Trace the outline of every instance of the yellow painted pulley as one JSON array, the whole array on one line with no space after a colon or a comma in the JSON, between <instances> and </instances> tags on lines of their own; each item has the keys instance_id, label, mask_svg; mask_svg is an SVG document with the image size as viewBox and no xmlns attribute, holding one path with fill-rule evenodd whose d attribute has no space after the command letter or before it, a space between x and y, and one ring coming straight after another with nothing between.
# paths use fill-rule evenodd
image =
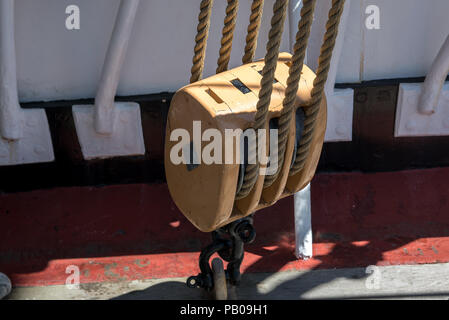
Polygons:
<instances>
[{"instance_id":1,"label":"yellow painted pulley","mask_svg":"<svg viewBox=\"0 0 449 320\"><path fill-rule=\"evenodd\" d=\"M166 176L170 192L177 206L196 227L203 231L211 231L275 202L289 191L284 192L288 178L293 155L296 132L294 125L297 121L292 121L287 144L285 164L275 184L264 190L264 176L260 175L250 194L246 198L235 200L241 174L241 164L235 156L240 145L240 136L236 132L242 133L253 126L261 79L259 72L263 67L263 61L258 61L213 76L189 85L179 90L173 98L168 115L165 151L165 160ZM270 120L279 118L286 89L291 54L280 54L276 71L276 82L273 87L273 91L266 123L267 128ZM313 172L294 176L289 180L291 192L295 192L310 181L318 161L324 137L326 106L324 100L321 107L320 123L321 134L317 135L312 154L317 158L307 162L307 171ZM219 139L223 139L220 144L222 156L217 159L216 163L205 163L204 154L211 143L209 139L194 139L197 130L202 138L209 129L216 129L220 135L214 135ZM296 108L303 106L309 101L315 74L305 66L295 103ZM185 141L180 140L178 134L180 127L187 132ZM226 163L225 156L231 154L235 157ZM185 160L179 153L192 155ZM177 157L182 157L177 161L172 161Z\"/></svg>"},{"instance_id":2,"label":"yellow painted pulley","mask_svg":"<svg viewBox=\"0 0 449 320\"><path fill-rule=\"evenodd\" d=\"M326 127L327 109L324 88L344 1L333 0L318 69L316 74L303 63L311 26L316 0L304 0L301 12L301 19L293 56L279 51L288 2L287 0L275 0L273 15L265 60L253 61L262 12L263 1L254 0L242 66L227 71L239 1L228 0L217 74L201 80L210 21L212 0L202 0L191 82L173 96L168 115L165 148L165 166L167 182L172 198L182 213L200 230L206 232L212 231L248 216L260 209L272 205L282 198L297 192L306 186L314 176L321 152Z\"/></svg>"}]
</instances>

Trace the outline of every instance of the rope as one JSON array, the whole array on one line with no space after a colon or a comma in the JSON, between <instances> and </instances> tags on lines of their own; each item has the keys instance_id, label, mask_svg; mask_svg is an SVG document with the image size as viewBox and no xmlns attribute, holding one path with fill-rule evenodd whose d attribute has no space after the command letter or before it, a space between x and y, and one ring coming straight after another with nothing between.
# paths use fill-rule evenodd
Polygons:
<instances>
[{"instance_id":1,"label":"rope","mask_svg":"<svg viewBox=\"0 0 449 320\"><path fill-rule=\"evenodd\" d=\"M257 105L254 128L256 133L256 143L249 146L249 152L250 158L255 158L254 164L250 163L246 166L242 187L236 197L237 200L245 197L250 193L256 182L259 175L259 171L260 165L257 158L258 150L258 131L265 128L269 105L270 105L276 68L279 55L279 51L284 25L288 0L276 0L273 10L274 14L271 23L271 29L269 33L269 39L267 45L267 53L265 57L265 64L262 72L261 89L259 93L259 99Z\"/></svg>"},{"instance_id":2,"label":"rope","mask_svg":"<svg viewBox=\"0 0 449 320\"><path fill-rule=\"evenodd\" d=\"M260 27L263 10L264 0L253 0L251 8L250 23L248 27L247 32L245 51L244 55L242 59L243 64L251 63L254 59Z\"/></svg>"},{"instance_id":3,"label":"rope","mask_svg":"<svg viewBox=\"0 0 449 320\"><path fill-rule=\"evenodd\" d=\"M288 137L290 130L290 125L295 109L294 104L297 94L308 42L313 21L316 2L316 0L303 0L303 6L301 10L301 18L298 24L298 31L296 35L296 41L289 71L289 76L287 82L286 94L283 103L283 108L279 119L278 138L278 167L277 172L273 175L265 177L264 186L267 187L271 186L278 177L285 160L285 153Z\"/></svg>"},{"instance_id":4,"label":"rope","mask_svg":"<svg viewBox=\"0 0 449 320\"><path fill-rule=\"evenodd\" d=\"M299 146L297 150L295 161L290 171L290 176L295 175L303 169L310 149L316 122L323 96L325 83L326 83L330 66L333 51L338 33L338 28L341 16L344 8L345 0L332 0L332 7L329 12L329 19L326 26L326 31L323 44L321 49L316 77L314 81L314 86L311 93L311 103L309 107L305 109L305 116L304 129Z\"/></svg>"},{"instance_id":5,"label":"rope","mask_svg":"<svg viewBox=\"0 0 449 320\"><path fill-rule=\"evenodd\" d=\"M194 50L193 65L191 71L190 84L200 80L202 77L204 66L205 53L206 49L208 36L209 32L211 12L213 4L213 0L202 0L200 7L199 22L197 28L197 34L195 38L195 42L196 42Z\"/></svg>"},{"instance_id":6,"label":"rope","mask_svg":"<svg viewBox=\"0 0 449 320\"><path fill-rule=\"evenodd\" d=\"M224 22L224 27L222 31L221 47L219 53L218 65L216 73L220 73L227 70L230 59L232 47L234 33L239 4L239 0L228 0L228 4L226 10L226 16Z\"/></svg>"}]
</instances>

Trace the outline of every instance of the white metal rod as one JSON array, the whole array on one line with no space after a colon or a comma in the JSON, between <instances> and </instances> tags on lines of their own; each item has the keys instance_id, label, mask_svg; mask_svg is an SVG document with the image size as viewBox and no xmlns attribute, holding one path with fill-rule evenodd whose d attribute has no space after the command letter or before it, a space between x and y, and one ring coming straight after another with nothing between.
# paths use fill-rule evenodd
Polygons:
<instances>
[{"instance_id":1,"label":"white metal rod","mask_svg":"<svg viewBox=\"0 0 449 320\"><path fill-rule=\"evenodd\" d=\"M110 41L109 46L103 67L102 75L95 101L95 129L97 133L109 135L113 133L114 113L114 99L118 85L121 68L126 55L127 48L132 31L136 14L140 0L122 0L119 9L115 23L114 29Z\"/></svg>"},{"instance_id":2,"label":"white metal rod","mask_svg":"<svg viewBox=\"0 0 449 320\"><path fill-rule=\"evenodd\" d=\"M449 34L445 41L433 63L431 69L426 78L423 87L418 106L418 113L425 115L430 115L435 113L437 108L442 88L445 82L447 76L449 72Z\"/></svg>"},{"instance_id":3,"label":"white metal rod","mask_svg":"<svg viewBox=\"0 0 449 320\"><path fill-rule=\"evenodd\" d=\"M302 5L302 0L290 0L289 3L289 38L290 52L293 53L294 51L294 47L296 40L296 34L298 31L298 24L301 18L300 14L303 4Z\"/></svg>"},{"instance_id":4,"label":"white metal rod","mask_svg":"<svg viewBox=\"0 0 449 320\"><path fill-rule=\"evenodd\" d=\"M311 190L310 183L307 187L295 194L294 199L295 225L295 239L296 245L295 254L298 259L307 259L313 257L312 238L311 210Z\"/></svg>"},{"instance_id":5,"label":"white metal rod","mask_svg":"<svg viewBox=\"0 0 449 320\"><path fill-rule=\"evenodd\" d=\"M11 140L18 140L21 136L21 112L18 97L16 66L16 57L14 33L14 0L0 0L0 138Z\"/></svg>"}]
</instances>

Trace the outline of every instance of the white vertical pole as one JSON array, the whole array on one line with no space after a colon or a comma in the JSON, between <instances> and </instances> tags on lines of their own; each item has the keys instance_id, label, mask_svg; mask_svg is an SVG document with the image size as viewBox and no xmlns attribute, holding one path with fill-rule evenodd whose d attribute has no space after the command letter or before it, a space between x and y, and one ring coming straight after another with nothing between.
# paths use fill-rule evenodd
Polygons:
<instances>
[{"instance_id":1,"label":"white vertical pole","mask_svg":"<svg viewBox=\"0 0 449 320\"><path fill-rule=\"evenodd\" d=\"M122 0L119 9L104 64L100 83L95 100L95 131L100 134L110 135L113 131L114 117L114 100L119 81L120 72L125 58L129 41L132 31L136 14L140 0Z\"/></svg>"},{"instance_id":2,"label":"white vertical pole","mask_svg":"<svg viewBox=\"0 0 449 320\"><path fill-rule=\"evenodd\" d=\"M16 57L14 33L14 0L0 0L0 137L9 140L17 140L21 138L22 131L21 116L21 111L18 99L17 79L16 70Z\"/></svg>"},{"instance_id":3,"label":"white vertical pole","mask_svg":"<svg viewBox=\"0 0 449 320\"><path fill-rule=\"evenodd\" d=\"M300 14L302 7L302 0L290 0L289 3L289 34L290 48L290 52L293 53L294 46L296 41L296 34L298 31L298 24L301 18Z\"/></svg>"},{"instance_id":4,"label":"white vertical pole","mask_svg":"<svg viewBox=\"0 0 449 320\"><path fill-rule=\"evenodd\" d=\"M312 240L311 210L311 189L309 184L302 190L295 194L294 199L295 225L295 241L296 247L295 254L298 259L307 259L313 257Z\"/></svg>"}]
</instances>

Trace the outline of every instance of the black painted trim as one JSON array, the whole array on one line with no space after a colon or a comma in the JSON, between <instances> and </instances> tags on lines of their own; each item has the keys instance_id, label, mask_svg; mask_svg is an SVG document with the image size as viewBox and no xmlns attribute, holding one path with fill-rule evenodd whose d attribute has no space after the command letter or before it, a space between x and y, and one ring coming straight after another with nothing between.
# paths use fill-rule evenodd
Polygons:
<instances>
[{"instance_id":1,"label":"black painted trim","mask_svg":"<svg viewBox=\"0 0 449 320\"><path fill-rule=\"evenodd\" d=\"M165 179L163 162L165 127L168 110L173 93L166 93L126 97L117 97L117 101L132 101L140 104L146 149L145 157L122 157L110 159L85 161L82 156L75 129L71 109L74 104L93 104L93 99L70 101L36 102L22 104L22 108L45 108L48 117L55 153L55 162L49 163L0 167L0 192L13 192L64 186L95 186L130 183L163 183ZM362 171L366 172L389 171L449 166L449 137L394 138L394 127L399 83L422 82L425 78L410 78L408 79L392 79L371 81L355 84L338 84L335 88L354 88L354 109L353 142L325 143L318 170L327 172Z\"/></svg>"}]
</instances>

